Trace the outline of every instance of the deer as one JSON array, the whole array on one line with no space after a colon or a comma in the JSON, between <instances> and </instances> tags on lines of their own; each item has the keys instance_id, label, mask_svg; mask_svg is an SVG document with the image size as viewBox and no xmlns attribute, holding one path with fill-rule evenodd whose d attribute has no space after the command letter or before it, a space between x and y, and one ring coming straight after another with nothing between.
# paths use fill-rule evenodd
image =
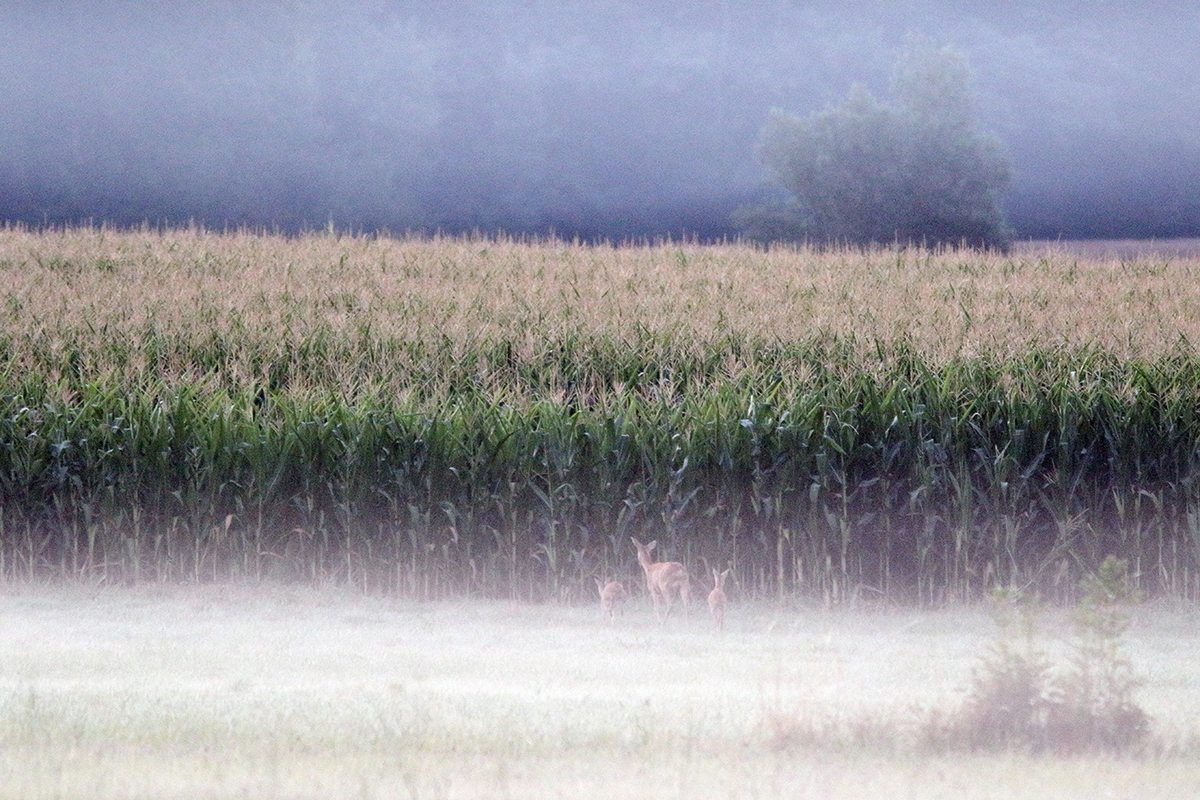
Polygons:
<instances>
[{"instance_id":1,"label":"deer","mask_svg":"<svg viewBox=\"0 0 1200 800\"><path fill-rule=\"evenodd\" d=\"M601 614L607 616L610 625L614 623L617 606L629 597L629 592L622 583L614 580L606 580L596 577L595 579L600 598Z\"/></svg>"},{"instance_id":2,"label":"deer","mask_svg":"<svg viewBox=\"0 0 1200 800\"><path fill-rule=\"evenodd\" d=\"M656 540L645 545L631 536L631 540L637 549L637 558L645 573L656 616L661 622L669 615L674 593L678 591L684 606L685 614L689 613L690 599L690 578L684 566L678 562L654 562L651 552L656 546ZM665 613L660 613L660 606L665 606Z\"/></svg>"},{"instance_id":3,"label":"deer","mask_svg":"<svg viewBox=\"0 0 1200 800\"><path fill-rule=\"evenodd\" d=\"M729 571L721 572L712 567L714 587L708 596L708 603L709 609L719 631L723 631L726 603L727 599L723 587Z\"/></svg>"}]
</instances>

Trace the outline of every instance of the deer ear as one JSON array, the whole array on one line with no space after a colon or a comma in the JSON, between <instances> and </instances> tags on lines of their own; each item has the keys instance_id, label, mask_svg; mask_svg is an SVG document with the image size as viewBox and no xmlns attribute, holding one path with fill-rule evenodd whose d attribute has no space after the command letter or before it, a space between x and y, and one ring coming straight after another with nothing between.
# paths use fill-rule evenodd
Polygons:
<instances>
[{"instance_id":1,"label":"deer ear","mask_svg":"<svg viewBox=\"0 0 1200 800\"><path fill-rule=\"evenodd\" d=\"M647 546L646 544L647 550L654 550L656 546L657 543L655 539L655 541L651 541Z\"/></svg>"}]
</instances>

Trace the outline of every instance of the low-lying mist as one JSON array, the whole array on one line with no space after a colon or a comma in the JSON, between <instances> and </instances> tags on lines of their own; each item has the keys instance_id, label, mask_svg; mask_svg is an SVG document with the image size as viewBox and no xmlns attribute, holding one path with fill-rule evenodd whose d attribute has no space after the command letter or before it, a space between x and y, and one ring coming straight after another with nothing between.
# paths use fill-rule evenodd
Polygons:
<instances>
[{"instance_id":1,"label":"low-lying mist","mask_svg":"<svg viewBox=\"0 0 1200 800\"><path fill-rule=\"evenodd\" d=\"M1021 748L977 751L921 744L920 726L932 711L954 712L996 629L982 609L844 611L748 601L731 589L728 625L719 633L704 612L655 621L643 588L611 626L595 607L492 602L414 603L342 590L250 585L113 587L9 582L0 588L0 798L259 797L684 797L843 798L870 796L943 797L952 785L955 797L1027 797L1186 797L1197 783L1195 627L1184 609L1157 606L1139 611L1127 643L1134 670L1150 679L1136 697L1154 719L1152 752L1114 755L1031 754Z\"/></svg>"}]
</instances>

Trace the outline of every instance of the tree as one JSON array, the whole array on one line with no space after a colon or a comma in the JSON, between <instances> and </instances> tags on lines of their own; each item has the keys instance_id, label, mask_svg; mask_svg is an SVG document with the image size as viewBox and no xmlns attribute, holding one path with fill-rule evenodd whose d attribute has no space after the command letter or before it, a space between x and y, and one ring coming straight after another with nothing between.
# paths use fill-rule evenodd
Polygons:
<instances>
[{"instance_id":1,"label":"tree","mask_svg":"<svg viewBox=\"0 0 1200 800\"><path fill-rule=\"evenodd\" d=\"M793 237L861 244L879 242L967 244L973 246L1007 248L1010 239L998 199L1009 178L1008 160L998 140L977 130L967 59L952 47L937 48L926 38L911 38L892 71L890 104L879 103L863 85L854 85L844 102L803 118L773 109L759 139L758 155L791 196L789 203L741 212L738 220L752 236L790 226Z\"/></svg>"}]
</instances>

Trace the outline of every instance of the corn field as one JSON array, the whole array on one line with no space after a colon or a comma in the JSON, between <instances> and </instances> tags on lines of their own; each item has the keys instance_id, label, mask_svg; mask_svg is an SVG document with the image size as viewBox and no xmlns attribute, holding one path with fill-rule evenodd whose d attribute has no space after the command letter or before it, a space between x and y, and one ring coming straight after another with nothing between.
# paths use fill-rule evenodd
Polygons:
<instances>
[{"instance_id":1,"label":"corn field","mask_svg":"<svg viewBox=\"0 0 1200 800\"><path fill-rule=\"evenodd\" d=\"M661 557L683 561L699 577L707 565L732 568L730 583L741 596L933 604L976 598L997 586L1021 586L1063 601L1108 553L1129 559L1143 592L1200 599L1200 413L1200 259L903 249L837 250L660 244L613 246L481 238L399 238L319 232L293 238L246 231L67 229L38 231L9 227L0 241L0 575L120 582L258 580L333 582L421 598L473 595L540 601L591 601L595 575L637 577L630 536L658 540Z\"/></svg>"}]
</instances>

